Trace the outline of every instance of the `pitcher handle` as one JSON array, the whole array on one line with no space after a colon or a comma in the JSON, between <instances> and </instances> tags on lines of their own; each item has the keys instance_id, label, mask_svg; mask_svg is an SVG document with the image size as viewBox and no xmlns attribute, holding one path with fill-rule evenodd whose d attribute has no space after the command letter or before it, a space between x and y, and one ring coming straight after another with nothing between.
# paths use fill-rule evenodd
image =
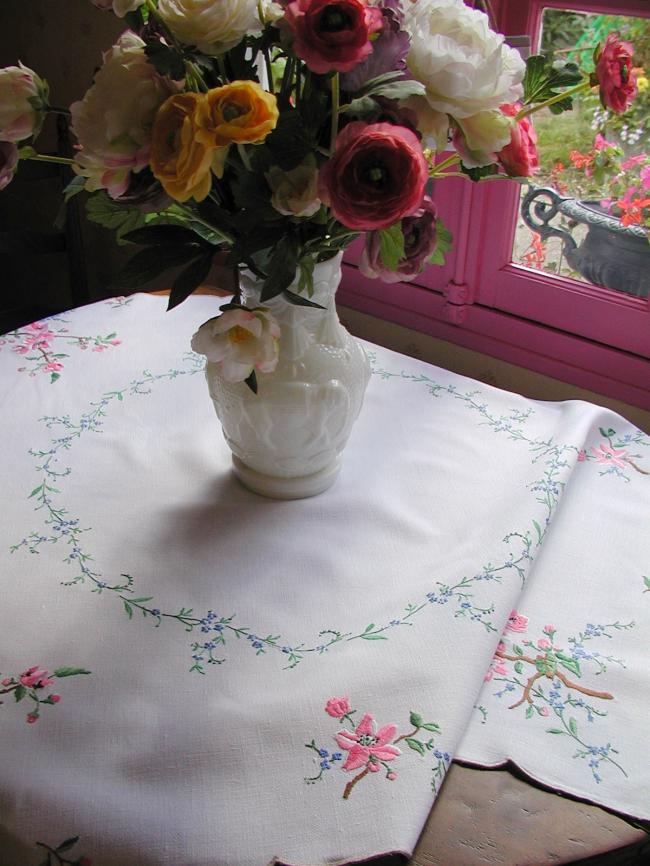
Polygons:
<instances>
[{"instance_id":1,"label":"pitcher handle","mask_svg":"<svg viewBox=\"0 0 650 866\"><path fill-rule=\"evenodd\" d=\"M577 249L577 245L571 233L567 230L549 225L550 220L554 218L560 210L560 206L566 199L558 195L556 191L551 188L533 186L524 197L521 207L521 215L526 225L534 232L538 233L544 242L552 237L558 237L562 239L564 251L567 258Z\"/></svg>"}]
</instances>

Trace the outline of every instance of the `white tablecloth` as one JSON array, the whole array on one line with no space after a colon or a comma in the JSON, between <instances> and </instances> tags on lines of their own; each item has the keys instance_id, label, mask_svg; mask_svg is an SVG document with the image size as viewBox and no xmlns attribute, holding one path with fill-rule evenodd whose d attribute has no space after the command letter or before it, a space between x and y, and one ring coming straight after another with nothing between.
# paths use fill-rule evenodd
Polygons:
<instances>
[{"instance_id":1,"label":"white tablecloth","mask_svg":"<svg viewBox=\"0 0 650 866\"><path fill-rule=\"evenodd\" d=\"M230 473L230 457L207 394L200 358L188 352L190 335L219 307L214 297L195 297L168 314L165 299L141 295L95 304L0 337L0 404L3 422L3 530L0 620L0 841L2 866L28 866L68 839L65 858L101 866L263 866L277 859L292 866L336 863L393 851L411 853L453 756L485 766L511 761L549 786L633 816L649 819L650 748L648 735L650 589L650 439L616 414L581 402L535 403L368 344L374 371L335 486L314 500L268 501L241 488Z\"/></svg>"}]
</instances>

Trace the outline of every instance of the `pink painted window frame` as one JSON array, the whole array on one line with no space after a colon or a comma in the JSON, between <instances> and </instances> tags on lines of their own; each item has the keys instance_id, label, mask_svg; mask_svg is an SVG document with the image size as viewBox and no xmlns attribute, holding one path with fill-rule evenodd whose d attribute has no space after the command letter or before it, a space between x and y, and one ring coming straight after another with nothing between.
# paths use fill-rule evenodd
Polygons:
<instances>
[{"instance_id":1,"label":"pink painted window frame","mask_svg":"<svg viewBox=\"0 0 650 866\"><path fill-rule=\"evenodd\" d=\"M454 250L443 268L430 267L414 284L387 284L365 278L355 269L362 244L356 243L345 256L346 268L338 299L342 304L630 403L650 410L650 299L638 299L511 264L511 254L521 188L514 182L488 182L476 185L464 180L450 180L439 183L433 192L441 216L454 235ZM507 35L529 34L535 46L543 8L570 8L614 14L650 15L648 0L627 0L617 3L606 0L493 0L499 29Z\"/></svg>"}]
</instances>

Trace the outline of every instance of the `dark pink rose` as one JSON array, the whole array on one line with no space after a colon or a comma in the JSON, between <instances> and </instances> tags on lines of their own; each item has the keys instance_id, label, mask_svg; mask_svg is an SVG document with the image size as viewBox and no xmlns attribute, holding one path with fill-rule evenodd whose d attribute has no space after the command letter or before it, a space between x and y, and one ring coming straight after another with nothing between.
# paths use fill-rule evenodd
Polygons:
<instances>
[{"instance_id":1,"label":"dark pink rose","mask_svg":"<svg viewBox=\"0 0 650 866\"><path fill-rule=\"evenodd\" d=\"M513 124L511 132L511 141L497 153L497 159L509 175L513 177L528 177L538 171L539 167L537 144L537 134L531 119L528 115ZM508 116L514 117L522 107L521 103L502 104L499 109Z\"/></svg>"},{"instance_id":2,"label":"dark pink rose","mask_svg":"<svg viewBox=\"0 0 650 866\"><path fill-rule=\"evenodd\" d=\"M435 250L437 242L436 221L436 208L434 202L426 195L415 214L402 218L401 224L404 240L405 256L400 261L396 271L388 270L381 260L379 232L367 233L365 246L360 262L360 269L363 274L371 278L378 278L385 282L391 283L410 280L422 272L428 259Z\"/></svg>"},{"instance_id":3,"label":"dark pink rose","mask_svg":"<svg viewBox=\"0 0 650 866\"><path fill-rule=\"evenodd\" d=\"M350 710L350 706L347 698L330 698L327 702L325 710L329 715L335 718L343 718Z\"/></svg>"},{"instance_id":4,"label":"dark pink rose","mask_svg":"<svg viewBox=\"0 0 650 866\"><path fill-rule=\"evenodd\" d=\"M368 6L364 0L339 0L335 2L328 0L295 0L286 6L285 19L294 34L293 49L312 71L321 74L333 71L347 72L360 63L373 51L369 36L381 29L383 25L381 10L373 6Z\"/></svg>"},{"instance_id":5,"label":"dark pink rose","mask_svg":"<svg viewBox=\"0 0 650 866\"><path fill-rule=\"evenodd\" d=\"M318 197L329 206L336 219L353 230L367 231L389 227L398 220L415 212L422 202L428 175L428 168L417 134L406 128L385 123L369 124L359 121L348 124L338 135L334 155L320 169L318 181Z\"/></svg>"},{"instance_id":6,"label":"dark pink rose","mask_svg":"<svg viewBox=\"0 0 650 866\"><path fill-rule=\"evenodd\" d=\"M637 86L635 77L632 71L632 64L631 60L634 53L634 48L630 43L621 41L617 34L610 33L601 52L598 56L595 73L599 86L602 105L618 114L623 114L633 101L637 94Z\"/></svg>"},{"instance_id":7,"label":"dark pink rose","mask_svg":"<svg viewBox=\"0 0 650 866\"><path fill-rule=\"evenodd\" d=\"M11 142L0 142L0 190L4 189L12 180L18 164L18 151L16 145Z\"/></svg>"}]
</instances>

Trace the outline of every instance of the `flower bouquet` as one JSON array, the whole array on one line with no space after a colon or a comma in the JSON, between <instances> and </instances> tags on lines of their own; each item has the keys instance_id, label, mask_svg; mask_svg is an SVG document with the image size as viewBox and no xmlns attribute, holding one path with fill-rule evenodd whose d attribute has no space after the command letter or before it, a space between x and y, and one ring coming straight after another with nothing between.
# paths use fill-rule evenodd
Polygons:
<instances>
[{"instance_id":1,"label":"flower bouquet","mask_svg":"<svg viewBox=\"0 0 650 866\"><path fill-rule=\"evenodd\" d=\"M525 62L491 27L487 15L458 0L93 0L95 5L124 18L127 29L106 55L83 99L70 107L71 127L78 143L67 198L85 189L87 216L115 231L120 242L141 246L117 280L121 289L134 289L170 269L175 271L168 307L178 305L205 279L218 252L233 273L234 297L194 336L193 345L225 383L246 383L252 391L278 367L283 342L297 343L271 309L277 300L312 312L324 307L314 274L361 235L365 240L360 266L364 274L390 282L414 279L428 264L441 265L452 241L436 212L430 182L461 175L473 180L525 177L537 169L536 137L529 115L548 104L554 112L570 109L574 94L597 85L604 100L618 111L631 101L634 87L626 45L616 42L606 46L590 79L570 63L557 67L538 55ZM20 159L43 159L33 147L45 112L50 110L47 84L23 65L0 69L0 187L8 184ZM242 280L254 279L257 292L242 294Z\"/></svg>"}]
</instances>

